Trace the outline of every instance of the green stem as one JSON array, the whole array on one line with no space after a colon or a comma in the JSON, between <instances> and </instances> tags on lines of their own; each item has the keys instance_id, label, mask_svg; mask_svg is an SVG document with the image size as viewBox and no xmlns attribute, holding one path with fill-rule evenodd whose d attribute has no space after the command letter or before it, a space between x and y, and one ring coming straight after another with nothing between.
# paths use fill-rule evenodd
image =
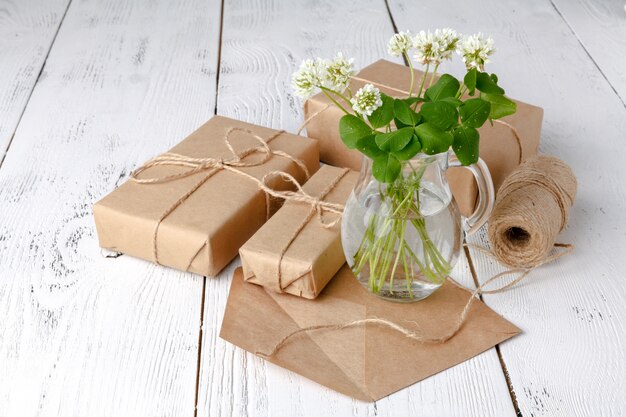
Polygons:
<instances>
[{"instance_id":1,"label":"green stem","mask_svg":"<svg viewBox=\"0 0 626 417\"><path fill-rule=\"evenodd\" d=\"M420 86L419 91L417 95L418 98L421 98L422 93L425 82L426 79L429 71L430 64L429 62L426 66L426 67Z\"/></svg>"},{"instance_id":2,"label":"green stem","mask_svg":"<svg viewBox=\"0 0 626 417\"><path fill-rule=\"evenodd\" d=\"M328 91L333 92L333 90L329 90L328 88L324 87L319 87L322 89L322 93L328 97L334 104L335 102L335 106L339 107L345 114L351 114L348 110L344 109L342 105L329 94Z\"/></svg>"},{"instance_id":3,"label":"green stem","mask_svg":"<svg viewBox=\"0 0 626 417\"><path fill-rule=\"evenodd\" d=\"M437 73L438 68L440 64L438 62L435 66L434 70L431 76L429 83L429 87L431 86Z\"/></svg>"},{"instance_id":4,"label":"green stem","mask_svg":"<svg viewBox=\"0 0 626 417\"><path fill-rule=\"evenodd\" d=\"M465 84L461 84L458 91L457 92L455 97L458 99L465 93L466 89L466 88Z\"/></svg>"},{"instance_id":5,"label":"green stem","mask_svg":"<svg viewBox=\"0 0 626 417\"><path fill-rule=\"evenodd\" d=\"M323 91L334 94L346 102L346 104L351 104L350 99L342 94L341 92L334 90L324 86L319 86L319 88Z\"/></svg>"},{"instance_id":6,"label":"green stem","mask_svg":"<svg viewBox=\"0 0 626 417\"><path fill-rule=\"evenodd\" d=\"M431 282L442 283L451 268L429 236L425 218L421 215L419 198L415 198L419 193L421 183L426 167L422 166L417 170L411 165L412 170L408 176L393 184L381 185L379 191L381 199L390 201L392 212L382 220L379 216L373 215L368 223L362 240L354 256L353 272L359 276L365 271L365 266L369 264L368 287L372 292L377 293L385 289L385 282L388 281L388 292L394 293L393 285L396 273L401 270L405 276L408 297L413 297L411 290L416 271L414 267L417 266L420 275ZM414 228L422 244L421 257L417 256L410 246L405 233L408 225Z\"/></svg>"},{"instance_id":7,"label":"green stem","mask_svg":"<svg viewBox=\"0 0 626 417\"><path fill-rule=\"evenodd\" d=\"M411 78L409 93L408 97L412 97L413 90L414 86L414 82L415 76L413 68L412 62L407 53L405 51L403 54L405 58L409 65L410 70Z\"/></svg>"}]
</instances>

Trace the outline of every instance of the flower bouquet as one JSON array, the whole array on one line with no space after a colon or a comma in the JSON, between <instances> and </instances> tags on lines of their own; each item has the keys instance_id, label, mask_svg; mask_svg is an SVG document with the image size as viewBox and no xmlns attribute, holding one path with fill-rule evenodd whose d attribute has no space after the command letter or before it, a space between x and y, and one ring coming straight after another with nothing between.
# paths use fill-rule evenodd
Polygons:
<instances>
[{"instance_id":1,"label":"flower bouquet","mask_svg":"<svg viewBox=\"0 0 626 417\"><path fill-rule=\"evenodd\" d=\"M345 58L340 52L333 60L311 59L304 61L292 80L296 94L305 98L320 90L344 113L338 127L341 138L348 148L358 150L365 156L359 181L346 206L342 227L342 241L347 260L359 281L375 294L395 300L416 300L428 296L442 284L459 257L464 233L476 230L486 219L493 204L493 189L488 170L479 158L479 128L485 123L514 113L517 105L505 96L496 75L485 72L484 68L494 51L494 41L480 33L463 37L450 29L423 31L414 36L407 32L396 33L389 41L388 50L391 55L404 57L411 69L410 88L407 97L395 98L382 93L374 84L367 84L354 93L348 86L354 73L353 60ZM460 217L443 173L449 166L466 166L477 179L481 198L476 212L467 219ZM453 58L455 50L465 63L466 71L462 81L449 74L437 75L440 63ZM425 67L425 75L419 80L415 79L412 58Z\"/></svg>"}]
</instances>

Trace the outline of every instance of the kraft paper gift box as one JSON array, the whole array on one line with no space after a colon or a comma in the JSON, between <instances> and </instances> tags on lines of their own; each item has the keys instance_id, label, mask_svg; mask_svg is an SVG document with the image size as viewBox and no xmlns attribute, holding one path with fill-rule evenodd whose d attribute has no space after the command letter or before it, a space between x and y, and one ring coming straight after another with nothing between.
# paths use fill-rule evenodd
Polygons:
<instances>
[{"instance_id":1,"label":"kraft paper gift box","mask_svg":"<svg viewBox=\"0 0 626 417\"><path fill-rule=\"evenodd\" d=\"M217 275L237 254L239 249L265 222L278 207L279 201L269 200L259 184L268 172L281 171L288 173L301 183L307 180L306 170L311 176L319 167L318 143L311 139L223 117L215 116L173 148L140 168L137 179L148 183L137 182L132 178L98 202L93 207L96 226L101 247L151 261L180 270L211 276ZM266 182L271 188L281 190L291 188L292 184L274 176ZM232 150L227 145L227 134ZM241 157L240 161L233 151Z\"/></svg>"},{"instance_id":2,"label":"kraft paper gift box","mask_svg":"<svg viewBox=\"0 0 626 417\"><path fill-rule=\"evenodd\" d=\"M512 128L497 121L492 127L488 121L480 130L480 155L489 167L496 191L509 173L518 166L520 161L536 154L539 144L543 112L541 108L515 100L517 104L517 113L501 119L516 130L520 140L519 145ZM324 94L320 93L305 102L305 120L313 115L318 114L306 126L308 136L319 140L321 161L335 166L346 167L356 170L360 168L362 157L360 151L348 149L341 140L338 130L339 119L343 116L343 112L334 106ZM350 88L354 92L367 83L371 83L386 94L395 97L407 97L410 84L410 68L384 60L379 60L361 70L351 81ZM475 206L478 190L471 173L461 168L451 168L448 172L448 179L453 194L462 212L466 215L470 215ZM415 70L416 85L419 85L423 72Z\"/></svg>"},{"instance_id":3,"label":"kraft paper gift box","mask_svg":"<svg viewBox=\"0 0 626 417\"><path fill-rule=\"evenodd\" d=\"M340 236L340 214L326 212L322 206L319 213L313 205L306 201L287 200L274 216L259 229L239 250L245 281L264 286L273 291L287 293L311 299L315 298L345 262ZM303 185L303 191L306 195L329 204L343 206L357 181L358 172L347 169L325 165Z\"/></svg>"},{"instance_id":4,"label":"kraft paper gift box","mask_svg":"<svg viewBox=\"0 0 626 417\"><path fill-rule=\"evenodd\" d=\"M471 293L449 280L435 293L426 299L415 303L395 303L383 300L371 294L360 285L346 264L315 300L306 300L286 294L280 294L244 281L241 268L234 273L221 330L220 337L279 366L283 367L346 395L364 401L374 401L464 361L519 333L519 329L477 300L472 303L467 320L456 335L444 343L419 343L388 327L370 323L355 327L301 332L290 339L272 356L266 357L287 334L312 326L341 324L372 318L388 320L413 332L432 337L440 337L455 327Z\"/></svg>"}]
</instances>

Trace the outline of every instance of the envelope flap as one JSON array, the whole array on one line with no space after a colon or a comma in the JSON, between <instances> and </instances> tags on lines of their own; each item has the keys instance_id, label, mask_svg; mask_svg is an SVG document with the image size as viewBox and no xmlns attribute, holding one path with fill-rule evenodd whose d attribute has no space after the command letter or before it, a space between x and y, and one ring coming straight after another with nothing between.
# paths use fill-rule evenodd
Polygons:
<instances>
[{"instance_id":1,"label":"envelope flap","mask_svg":"<svg viewBox=\"0 0 626 417\"><path fill-rule=\"evenodd\" d=\"M241 268L235 271L221 328L220 337L252 353L271 351L279 338L287 332L297 330L299 326L270 295L263 287L246 283L243 279ZM371 397L366 393L338 366L329 359L325 351L307 335L302 334L296 343L288 343L281 349L281 353L268 361L299 374L304 375L317 382L330 387L346 395L365 401L372 401ZM285 297L298 298L288 295L281 295Z\"/></svg>"},{"instance_id":2,"label":"envelope flap","mask_svg":"<svg viewBox=\"0 0 626 417\"><path fill-rule=\"evenodd\" d=\"M519 333L519 329L476 300L473 305L469 318L458 334L446 343L438 344L418 343L389 328L377 325L301 333L286 343L271 361L336 390L360 399L376 400L470 358ZM260 287L243 283L241 271L235 273L227 308L223 337L248 350L270 352L283 337L293 331L307 326L325 324L343 324L364 318L381 318L398 324L410 330L434 337L451 329L471 294L449 280L441 289L426 300L410 304L397 304L382 300L370 294L358 283L348 267L344 267L316 300L306 300L288 295L268 293ZM337 377L339 368L344 376L336 382L328 376ZM229 317L236 311L236 316L245 318L236 321Z\"/></svg>"}]
</instances>

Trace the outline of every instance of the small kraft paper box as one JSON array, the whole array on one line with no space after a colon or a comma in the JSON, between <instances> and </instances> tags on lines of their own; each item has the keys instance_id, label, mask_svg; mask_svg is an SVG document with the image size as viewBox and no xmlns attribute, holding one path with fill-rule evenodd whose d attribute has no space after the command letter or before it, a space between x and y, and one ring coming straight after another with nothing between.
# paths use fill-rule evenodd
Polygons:
<instances>
[{"instance_id":1,"label":"small kraft paper box","mask_svg":"<svg viewBox=\"0 0 626 417\"><path fill-rule=\"evenodd\" d=\"M340 236L340 211L356 183L359 173L352 170L325 165L303 185L300 196L304 195L320 202L317 207L306 199L288 199L275 215L258 230L251 239L247 241L239 251L245 280L265 287L276 292L283 292L310 299L317 297L321 291L345 262ZM335 213L325 209L323 204L328 204L331 209L336 208Z\"/></svg>"},{"instance_id":2,"label":"small kraft paper box","mask_svg":"<svg viewBox=\"0 0 626 417\"><path fill-rule=\"evenodd\" d=\"M290 189L294 185L277 176L265 179L268 173L278 171L287 173L303 184L319 167L318 143L311 139L223 117L215 116L169 151L148 162L136 171L129 180L94 205L94 217L101 247L181 270L209 276L217 275L237 254L239 249L267 220L278 209L280 202L270 198L261 188L262 183L276 190Z\"/></svg>"},{"instance_id":3,"label":"small kraft paper box","mask_svg":"<svg viewBox=\"0 0 626 417\"><path fill-rule=\"evenodd\" d=\"M543 109L514 99L517 105L516 113L495 122L493 126L487 122L480 130L480 156L489 167L496 191L506 177L519 165L520 161L536 154L540 139L541 126L543 117ZM306 126L308 137L319 139L321 161L335 166L346 167L357 170L361 167L362 155L359 151L348 149L343 143L339 135L338 126L343 113L340 109L336 108L324 94L320 93L307 100L304 108L306 120L316 114ZM361 70L351 81L350 88L354 92L367 83L372 84L386 94L395 97L406 97L410 86L410 68L384 60L379 60ZM471 214L475 206L478 190L471 173L463 168L451 168L447 173L452 192L462 213L466 215ZM423 76L423 72L414 69L417 86ZM519 145L515 132L519 138Z\"/></svg>"}]
</instances>

